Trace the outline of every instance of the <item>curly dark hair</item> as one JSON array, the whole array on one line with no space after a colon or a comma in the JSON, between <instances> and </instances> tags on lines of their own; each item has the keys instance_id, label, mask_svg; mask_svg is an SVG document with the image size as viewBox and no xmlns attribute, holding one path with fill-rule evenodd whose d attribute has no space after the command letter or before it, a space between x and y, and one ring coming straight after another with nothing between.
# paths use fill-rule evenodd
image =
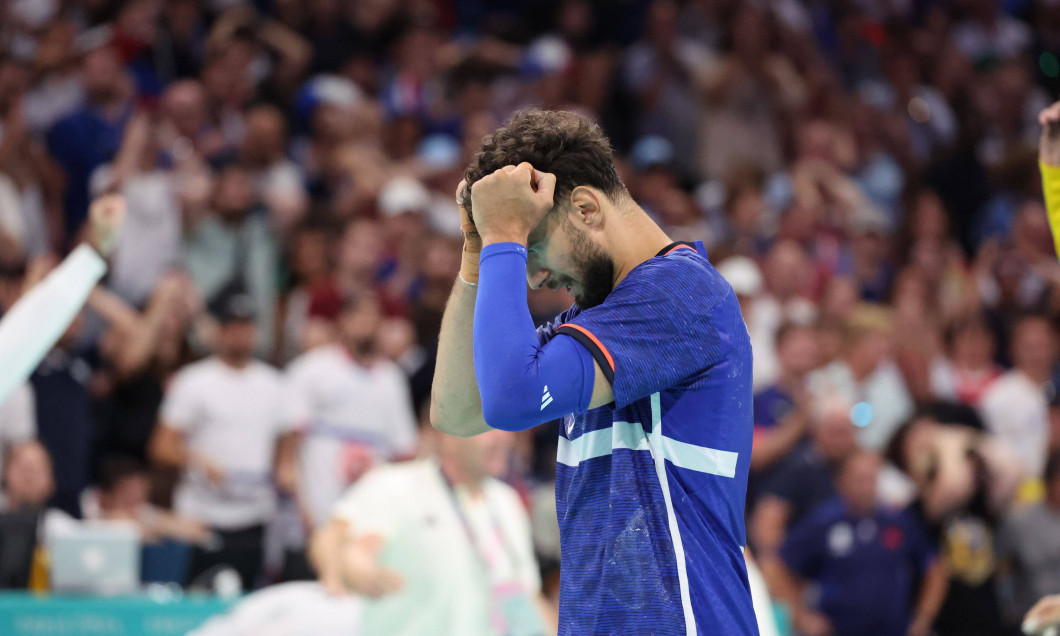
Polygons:
<instances>
[{"instance_id":1,"label":"curly dark hair","mask_svg":"<svg viewBox=\"0 0 1060 636\"><path fill-rule=\"evenodd\" d=\"M557 180L554 200L559 201L579 185L595 187L612 199L627 192L613 163L613 150L609 141L599 126L587 118L572 112L533 109L518 111L507 123L483 139L481 148L465 171L466 186L461 196L470 215L472 211L469 191L473 183L503 167L528 162L537 170L554 174Z\"/></svg>"}]
</instances>

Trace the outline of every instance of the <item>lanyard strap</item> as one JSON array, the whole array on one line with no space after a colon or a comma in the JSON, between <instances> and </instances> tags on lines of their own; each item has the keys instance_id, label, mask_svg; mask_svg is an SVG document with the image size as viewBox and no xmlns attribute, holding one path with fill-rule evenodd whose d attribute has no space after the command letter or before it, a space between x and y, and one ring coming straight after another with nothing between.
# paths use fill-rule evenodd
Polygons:
<instances>
[{"instance_id":1,"label":"lanyard strap","mask_svg":"<svg viewBox=\"0 0 1060 636\"><path fill-rule=\"evenodd\" d=\"M494 578L491 566L490 558L486 551L486 547L479 539L473 529L469 519L458 499L454 485L443 470L439 468L438 472L449 496L451 503L472 548L486 569L492 584ZM506 540L506 536L483 488L482 496L485 509L490 521L491 528L511 564L513 577L517 578L519 560L512 545Z\"/></svg>"}]
</instances>

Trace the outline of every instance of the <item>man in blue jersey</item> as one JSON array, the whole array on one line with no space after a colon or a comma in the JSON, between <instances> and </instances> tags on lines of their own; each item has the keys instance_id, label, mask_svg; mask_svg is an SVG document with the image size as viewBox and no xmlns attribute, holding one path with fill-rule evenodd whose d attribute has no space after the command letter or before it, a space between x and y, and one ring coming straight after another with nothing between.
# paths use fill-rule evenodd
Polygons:
<instances>
[{"instance_id":1,"label":"man in blue jersey","mask_svg":"<svg viewBox=\"0 0 1060 636\"><path fill-rule=\"evenodd\" d=\"M520 430L563 417L557 464L557 501L562 549L559 634L697 634L750 635L758 634L742 552L745 541L744 507L752 437L751 347L734 291L708 262L701 243L674 243L630 197L614 166L610 144L595 123L567 112L525 111L485 138L457 193L465 217L464 261L443 319L431 409L431 423L448 434L471 435L493 428ZM532 287L567 288L577 302L549 325L535 330L528 307L524 277Z\"/></svg>"}]
</instances>

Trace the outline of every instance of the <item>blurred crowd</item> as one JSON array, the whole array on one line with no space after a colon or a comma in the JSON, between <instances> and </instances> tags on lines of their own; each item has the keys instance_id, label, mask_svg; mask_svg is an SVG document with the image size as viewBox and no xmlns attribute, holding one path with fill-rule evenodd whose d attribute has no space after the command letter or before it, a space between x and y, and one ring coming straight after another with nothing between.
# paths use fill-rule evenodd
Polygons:
<instances>
[{"instance_id":1,"label":"blurred crowd","mask_svg":"<svg viewBox=\"0 0 1060 636\"><path fill-rule=\"evenodd\" d=\"M893 633L890 616L911 634L1003 634L1040 595L1060 592L1060 361L1055 324L1060 310L1060 271L1043 206L1037 164L1038 114L1060 90L1060 3L1050 0L543 0L539 2L424 0L10 0L0 21L0 314L82 237L89 200L114 191L126 197L129 215L106 277L79 318L26 384L0 408L4 509L33 507L74 517L134 519L148 540L193 544L181 584L221 563L237 568L245 587L314 576L305 545L352 483L378 466L418 455L441 315L459 266L462 241L453 191L482 138L522 106L574 110L597 120L612 140L630 194L677 240L701 240L740 298L754 350L755 442L748 506L748 540L775 597L785 599L799 634ZM556 428L543 427L489 446L507 457L492 470L522 494L547 595L556 589L558 542L552 486ZM530 295L534 319L549 320L571 303L565 292L542 289Z\"/></svg>"}]
</instances>

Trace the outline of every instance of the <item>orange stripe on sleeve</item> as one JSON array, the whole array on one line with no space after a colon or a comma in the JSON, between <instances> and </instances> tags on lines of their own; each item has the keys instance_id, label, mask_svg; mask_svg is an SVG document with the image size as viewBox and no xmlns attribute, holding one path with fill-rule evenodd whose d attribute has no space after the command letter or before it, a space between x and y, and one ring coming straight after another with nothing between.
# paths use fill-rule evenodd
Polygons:
<instances>
[{"instance_id":1,"label":"orange stripe on sleeve","mask_svg":"<svg viewBox=\"0 0 1060 636\"><path fill-rule=\"evenodd\" d=\"M600 350L606 358L612 372L613 373L615 369L614 359L606 347L589 331L580 325L569 323L565 323L559 327L562 328L566 327L574 329L580 332L590 339Z\"/></svg>"}]
</instances>

